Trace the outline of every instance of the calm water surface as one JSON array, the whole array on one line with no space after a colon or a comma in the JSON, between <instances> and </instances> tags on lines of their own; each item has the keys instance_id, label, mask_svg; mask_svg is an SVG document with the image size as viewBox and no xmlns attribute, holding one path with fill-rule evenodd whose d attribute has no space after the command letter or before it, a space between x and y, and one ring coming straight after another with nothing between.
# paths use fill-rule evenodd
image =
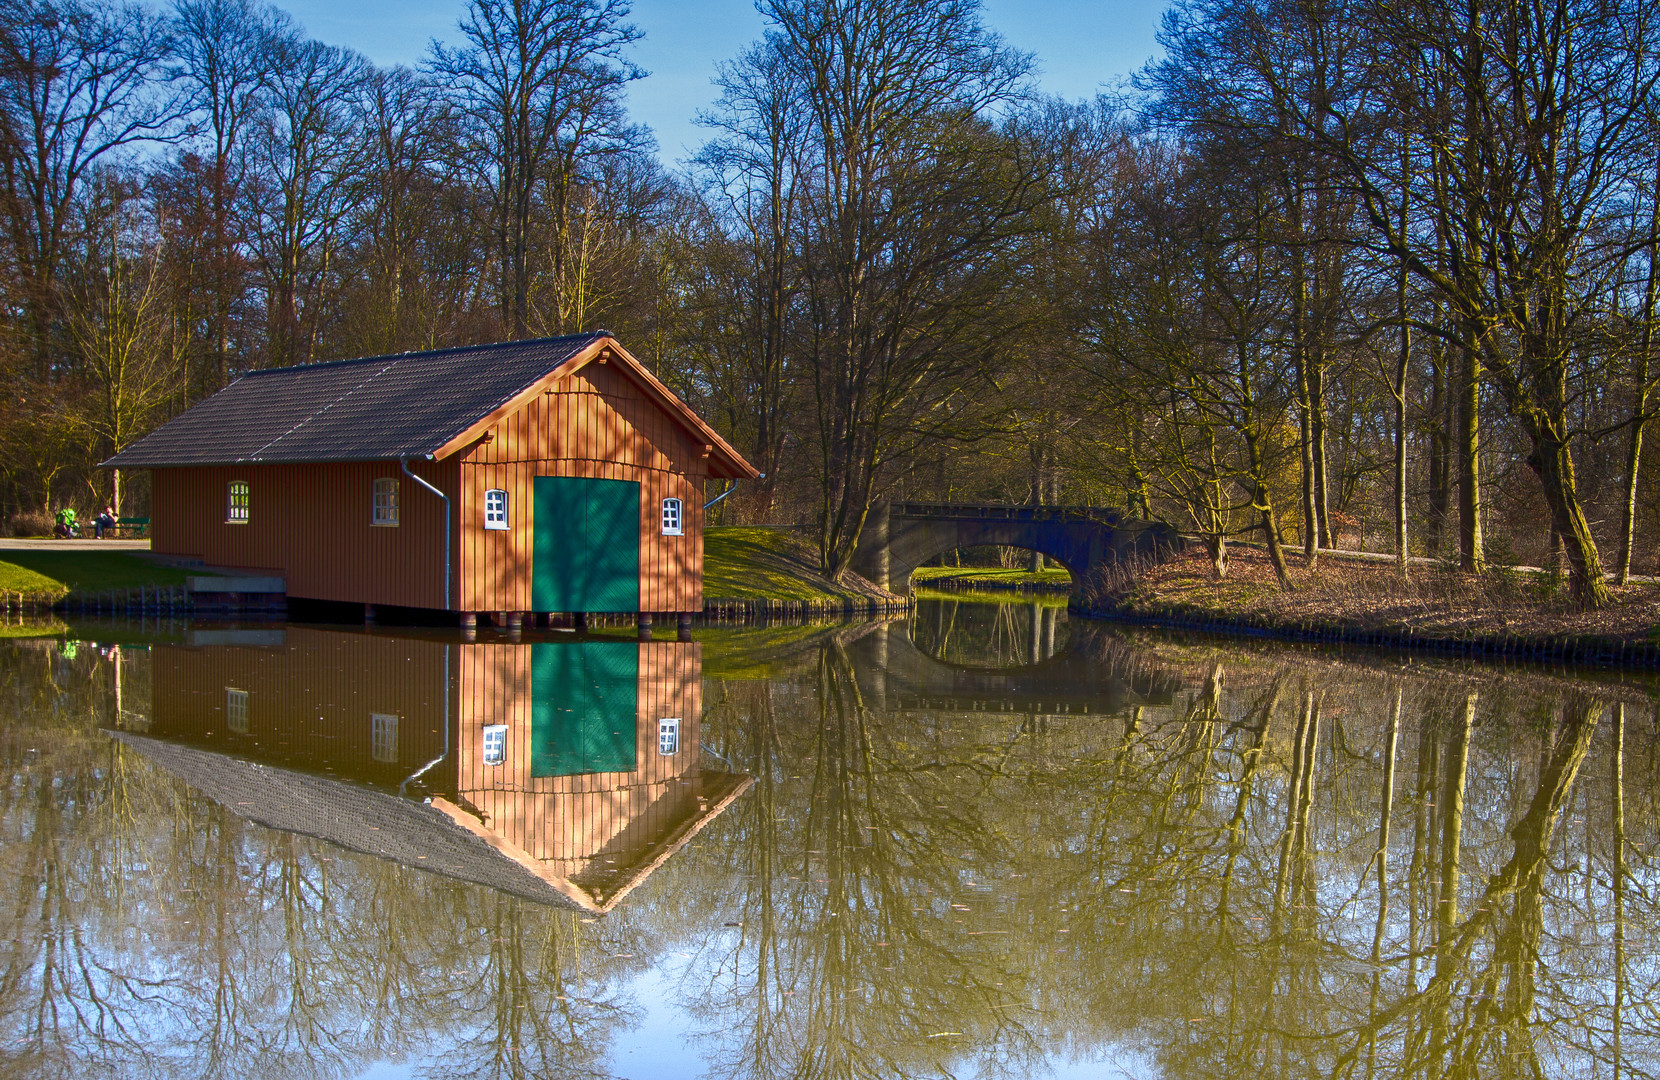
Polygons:
<instances>
[{"instance_id":1,"label":"calm water surface","mask_svg":"<svg viewBox=\"0 0 1660 1080\"><path fill-rule=\"evenodd\" d=\"M1656 713L1649 681L1140 635L1071 622L1058 607L925 601L913 618L878 626L703 632L691 643L314 628L77 627L76 638L0 642L0 750L7 776L0 826L0 1075L24 1077L1030 1077L1639 1077L1660 1073Z\"/></svg>"}]
</instances>

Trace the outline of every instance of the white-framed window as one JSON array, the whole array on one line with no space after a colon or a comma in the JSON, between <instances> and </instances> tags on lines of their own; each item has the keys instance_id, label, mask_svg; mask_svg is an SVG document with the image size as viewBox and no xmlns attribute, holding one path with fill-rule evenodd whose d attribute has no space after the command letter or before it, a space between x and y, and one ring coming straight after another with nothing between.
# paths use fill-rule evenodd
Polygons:
<instances>
[{"instance_id":1,"label":"white-framed window","mask_svg":"<svg viewBox=\"0 0 1660 1080\"><path fill-rule=\"evenodd\" d=\"M680 718L663 718L658 721L658 748L660 756L672 756L678 753L679 747Z\"/></svg>"},{"instance_id":2,"label":"white-framed window","mask_svg":"<svg viewBox=\"0 0 1660 1080\"><path fill-rule=\"evenodd\" d=\"M508 493L501 489L490 489L485 492L484 501L484 527L488 530L509 530L508 505Z\"/></svg>"},{"instance_id":3,"label":"white-framed window","mask_svg":"<svg viewBox=\"0 0 1660 1080\"><path fill-rule=\"evenodd\" d=\"M482 730L483 742L483 761L485 765L499 766L505 763L507 724L484 725Z\"/></svg>"},{"instance_id":4,"label":"white-framed window","mask_svg":"<svg viewBox=\"0 0 1660 1080\"><path fill-rule=\"evenodd\" d=\"M233 733L244 734L249 733L249 693L243 690L227 687L225 691L225 710L226 728Z\"/></svg>"},{"instance_id":5,"label":"white-framed window","mask_svg":"<svg viewBox=\"0 0 1660 1080\"><path fill-rule=\"evenodd\" d=\"M681 499L675 498L664 498L661 503L662 511L662 535L683 535L683 503Z\"/></svg>"},{"instance_id":6,"label":"white-framed window","mask_svg":"<svg viewBox=\"0 0 1660 1080\"><path fill-rule=\"evenodd\" d=\"M378 762L395 763L398 758L398 732L399 716L395 714L387 714L371 713L371 758Z\"/></svg>"},{"instance_id":7,"label":"white-framed window","mask_svg":"<svg viewBox=\"0 0 1660 1080\"><path fill-rule=\"evenodd\" d=\"M373 483L372 524L378 526L397 526L399 522L399 509L398 500L399 482L397 478L376 478Z\"/></svg>"},{"instance_id":8,"label":"white-framed window","mask_svg":"<svg viewBox=\"0 0 1660 1080\"><path fill-rule=\"evenodd\" d=\"M251 500L250 485L245 481L232 481L227 484L226 497L226 522L234 524L246 524L250 522Z\"/></svg>"}]
</instances>

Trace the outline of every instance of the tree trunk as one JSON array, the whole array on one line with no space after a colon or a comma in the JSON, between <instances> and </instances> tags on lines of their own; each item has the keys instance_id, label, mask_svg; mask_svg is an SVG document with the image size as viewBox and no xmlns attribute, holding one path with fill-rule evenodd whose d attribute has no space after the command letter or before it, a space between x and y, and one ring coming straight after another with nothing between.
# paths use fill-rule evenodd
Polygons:
<instances>
[{"instance_id":1,"label":"tree trunk","mask_svg":"<svg viewBox=\"0 0 1660 1080\"><path fill-rule=\"evenodd\" d=\"M1303 253L1299 250L1293 259L1292 312L1292 348L1297 381L1297 397L1301 462L1302 540L1306 565L1313 567L1317 560L1319 541L1315 487L1314 443L1308 358L1307 311L1307 288Z\"/></svg>"},{"instance_id":2,"label":"tree trunk","mask_svg":"<svg viewBox=\"0 0 1660 1080\"><path fill-rule=\"evenodd\" d=\"M1534 442L1534 449L1529 461L1537 470L1551 514L1552 526L1560 535L1566 549L1574 598L1583 605L1594 608L1609 603L1610 596L1599 555L1589 525L1577 496L1573 461L1568 443L1537 416L1525 413L1522 418Z\"/></svg>"},{"instance_id":3,"label":"tree trunk","mask_svg":"<svg viewBox=\"0 0 1660 1080\"><path fill-rule=\"evenodd\" d=\"M1140 446L1142 439L1142 429L1139 416L1130 417L1126 410L1127 433L1125 442L1129 452L1130 486L1126 501L1129 515L1146 520L1151 519L1149 484L1148 476L1142 465Z\"/></svg>"},{"instance_id":4,"label":"tree trunk","mask_svg":"<svg viewBox=\"0 0 1660 1080\"><path fill-rule=\"evenodd\" d=\"M1259 484L1256 497L1257 508L1260 514L1260 524L1265 536L1271 562L1281 586L1287 589L1292 588L1284 552L1272 504L1271 496L1265 486Z\"/></svg>"},{"instance_id":5,"label":"tree trunk","mask_svg":"<svg viewBox=\"0 0 1660 1080\"><path fill-rule=\"evenodd\" d=\"M1228 553L1226 536L1219 534L1205 534L1202 539L1210 558L1216 579L1221 580L1225 578L1228 570Z\"/></svg>"},{"instance_id":6,"label":"tree trunk","mask_svg":"<svg viewBox=\"0 0 1660 1080\"><path fill-rule=\"evenodd\" d=\"M1639 397L1632 423L1627 458L1626 490L1622 510L1622 529L1616 574L1618 584L1622 586L1629 584L1633 550L1639 474L1644 428L1646 424L1646 387L1639 389Z\"/></svg>"},{"instance_id":7,"label":"tree trunk","mask_svg":"<svg viewBox=\"0 0 1660 1080\"><path fill-rule=\"evenodd\" d=\"M1464 352L1464 367L1459 387L1458 429L1456 438L1459 470L1460 567L1463 571L1480 574L1486 569L1480 515L1480 384L1482 366L1473 334L1466 337Z\"/></svg>"},{"instance_id":8,"label":"tree trunk","mask_svg":"<svg viewBox=\"0 0 1660 1080\"><path fill-rule=\"evenodd\" d=\"M1633 411L1627 459L1626 486L1621 525L1621 539L1616 572L1618 584L1623 586L1629 583L1634 538L1638 484L1644 428L1646 424L1651 358L1657 302L1660 298L1660 200L1651 211L1651 238L1647 282L1642 312L1642 324L1635 390L1636 398ZM1660 182L1660 159L1656 160L1656 180ZM1660 199L1660 194L1651 191L1651 198Z\"/></svg>"},{"instance_id":9,"label":"tree trunk","mask_svg":"<svg viewBox=\"0 0 1660 1080\"><path fill-rule=\"evenodd\" d=\"M1312 490L1317 542L1320 547L1331 548L1336 547L1330 525L1326 443L1326 422L1324 413L1325 361L1323 342L1316 342L1315 362L1310 365L1309 386L1311 453L1313 468Z\"/></svg>"},{"instance_id":10,"label":"tree trunk","mask_svg":"<svg viewBox=\"0 0 1660 1080\"><path fill-rule=\"evenodd\" d=\"M1451 477L1448 435L1451 428L1451 395L1447 393L1446 351L1438 342L1431 345L1431 391L1428 457L1429 491L1428 519L1425 524L1425 545L1428 556L1439 558L1443 554L1445 526L1448 521L1451 501Z\"/></svg>"},{"instance_id":11,"label":"tree trunk","mask_svg":"<svg viewBox=\"0 0 1660 1080\"><path fill-rule=\"evenodd\" d=\"M1043 506L1045 492L1043 460L1044 451L1040 448L1033 451L1033 472L1030 491L1030 504L1035 507ZM1045 568L1045 557L1041 552L1034 550L1029 553L1028 569L1032 574L1041 573Z\"/></svg>"},{"instance_id":12,"label":"tree trunk","mask_svg":"<svg viewBox=\"0 0 1660 1080\"><path fill-rule=\"evenodd\" d=\"M1399 327L1398 355L1392 388L1394 403L1395 450L1394 471L1394 506L1395 544L1398 574L1403 581L1409 577L1407 466L1406 392L1412 342L1410 321L1408 316L1409 268L1403 260L1398 268L1397 287L1397 316ZM1400 210L1401 229L1404 234L1410 224L1410 205L1408 191L1409 162L1403 148L1402 163L1402 198ZM1397 721L1400 706L1397 699Z\"/></svg>"}]
</instances>

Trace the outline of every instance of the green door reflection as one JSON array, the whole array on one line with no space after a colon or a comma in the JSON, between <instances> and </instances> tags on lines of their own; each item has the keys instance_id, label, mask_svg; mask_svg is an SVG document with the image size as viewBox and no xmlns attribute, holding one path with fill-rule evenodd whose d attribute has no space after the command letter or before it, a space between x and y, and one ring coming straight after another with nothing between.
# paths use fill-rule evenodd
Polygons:
<instances>
[{"instance_id":1,"label":"green door reflection","mask_svg":"<svg viewBox=\"0 0 1660 1080\"><path fill-rule=\"evenodd\" d=\"M638 645L626 642L588 642L580 643L544 643L532 645L532 777L541 778L612 772L633 772L636 766L636 727L638 708Z\"/></svg>"}]
</instances>

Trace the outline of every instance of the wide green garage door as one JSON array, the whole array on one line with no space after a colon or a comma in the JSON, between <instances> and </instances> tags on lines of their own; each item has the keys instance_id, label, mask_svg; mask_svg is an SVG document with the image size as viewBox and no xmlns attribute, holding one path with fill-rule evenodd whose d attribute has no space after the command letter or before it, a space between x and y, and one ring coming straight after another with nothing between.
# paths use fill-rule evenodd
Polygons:
<instances>
[{"instance_id":1,"label":"wide green garage door","mask_svg":"<svg viewBox=\"0 0 1660 1080\"><path fill-rule=\"evenodd\" d=\"M638 695L638 644L627 642L574 642L532 644L532 741L531 769L533 777L556 777L608 772L633 772L636 766Z\"/></svg>"},{"instance_id":2,"label":"wide green garage door","mask_svg":"<svg viewBox=\"0 0 1660 1080\"><path fill-rule=\"evenodd\" d=\"M639 610L639 552L641 487L638 482L564 477L536 477L534 483L533 610L544 612L635 612Z\"/></svg>"}]
</instances>

